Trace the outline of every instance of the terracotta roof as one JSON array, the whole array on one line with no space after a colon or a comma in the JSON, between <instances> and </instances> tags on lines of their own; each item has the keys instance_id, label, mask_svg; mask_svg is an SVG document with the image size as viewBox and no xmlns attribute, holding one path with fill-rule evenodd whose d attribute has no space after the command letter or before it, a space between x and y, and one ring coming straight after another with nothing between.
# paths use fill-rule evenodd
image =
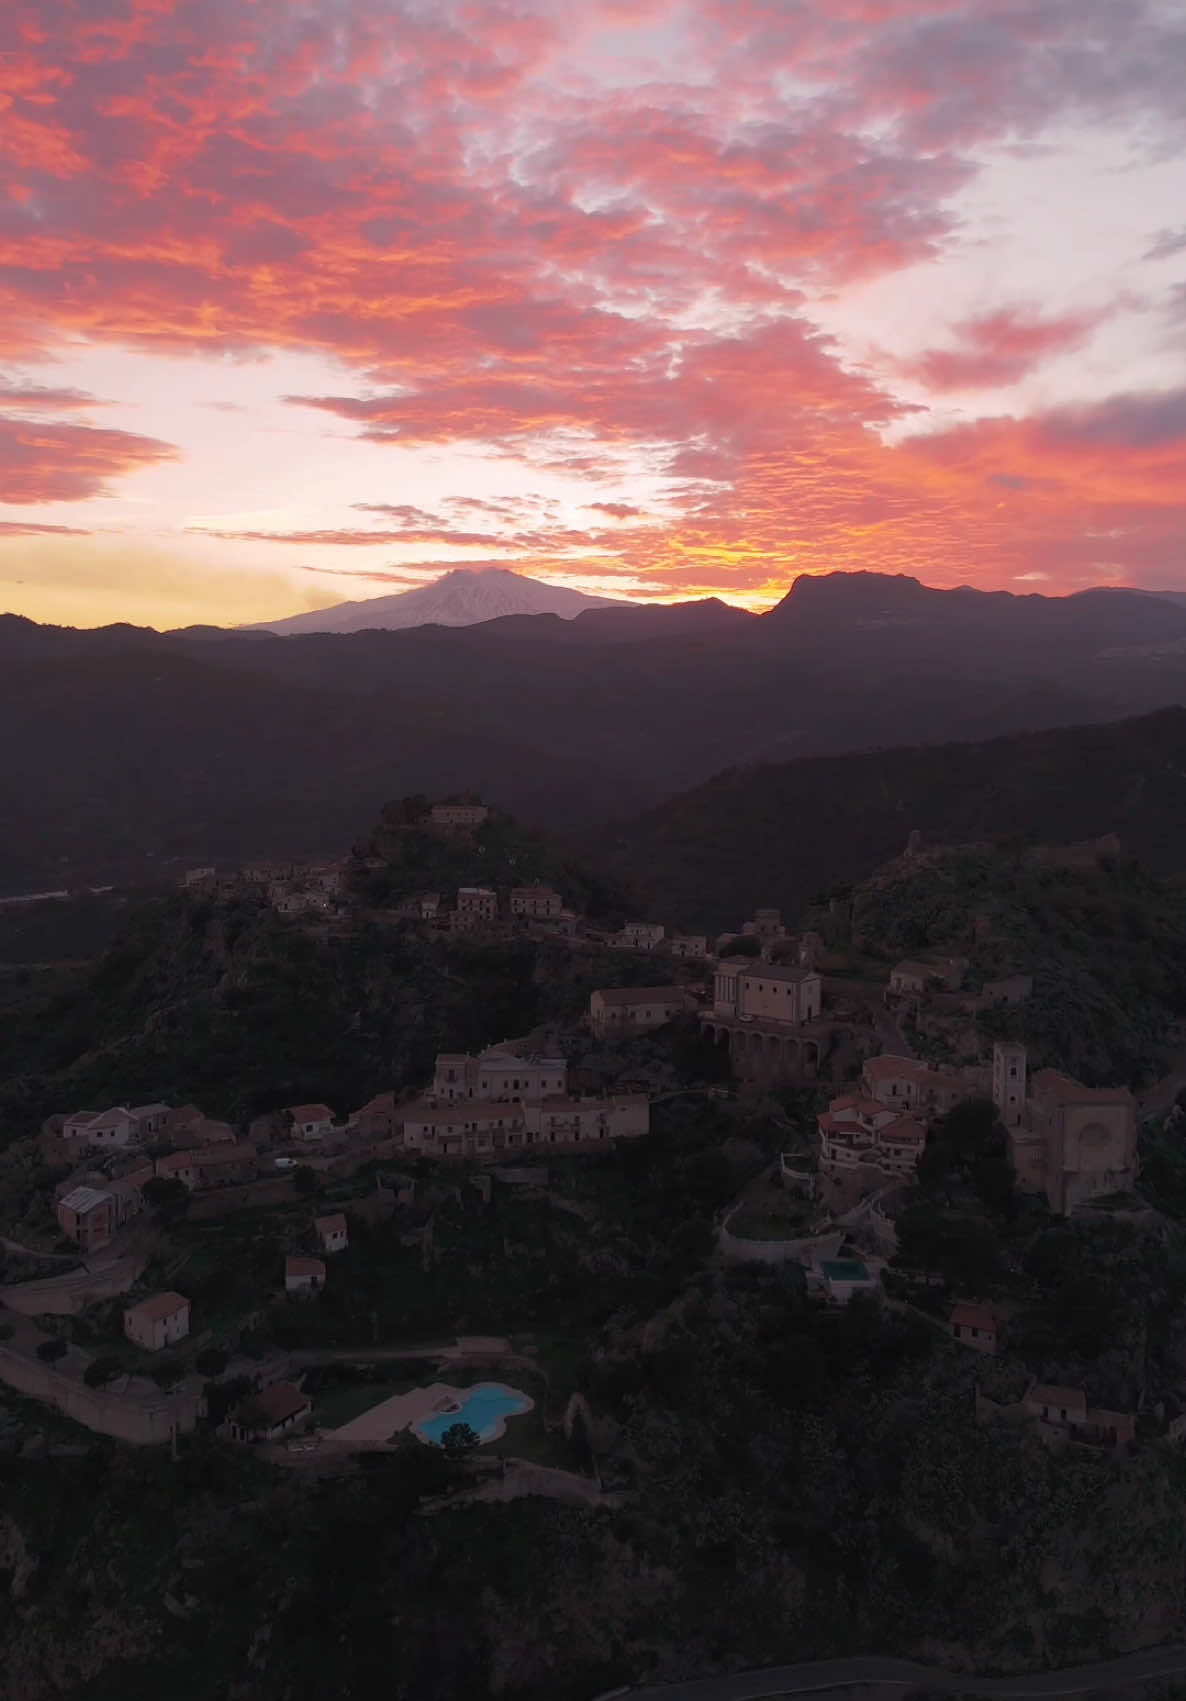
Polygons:
<instances>
[{"instance_id":1,"label":"terracotta roof","mask_svg":"<svg viewBox=\"0 0 1186 1701\"><path fill-rule=\"evenodd\" d=\"M326 1267L323 1260L301 1256L291 1255L286 1257L285 1266L286 1281L291 1278L316 1276L325 1279Z\"/></svg>"},{"instance_id":2,"label":"terracotta roof","mask_svg":"<svg viewBox=\"0 0 1186 1701\"><path fill-rule=\"evenodd\" d=\"M145 1322L156 1322L170 1317L182 1309L189 1310L190 1302L187 1298L173 1291L167 1291L151 1296L126 1310L125 1317L134 1316Z\"/></svg>"},{"instance_id":3,"label":"terracotta roof","mask_svg":"<svg viewBox=\"0 0 1186 1701\"><path fill-rule=\"evenodd\" d=\"M912 1117L900 1116L889 1123L882 1125L877 1132L878 1141L896 1141L903 1144L924 1145L926 1141L926 1129Z\"/></svg>"},{"instance_id":4,"label":"terracotta roof","mask_svg":"<svg viewBox=\"0 0 1186 1701\"><path fill-rule=\"evenodd\" d=\"M1132 1095L1127 1087L1101 1088L1095 1089L1087 1087L1053 1069L1043 1069L1033 1076L1033 1086L1036 1093L1050 1096L1062 1103L1104 1103L1131 1102Z\"/></svg>"},{"instance_id":5,"label":"terracotta roof","mask_svg":"<svg viewBox=\"0 0 1186 1701\"><path fill-rule=\"evenodd\" d=\"M96 1111L88 1110L82 1110L66 1116L64 1119L64 1123L80 1123L93 1121L100 1113Z\"/></svg>"},{"instance_id":6,"label":"terracotta roof","mask_svg":"<svg viewBox=\"0 0 1186 1701\"><path fill-rule=\"evenodd\" d=\"M216 1143L210 1147L185 1154L190 1157L198 1168L209 1168L224 1164L257 1161L257 1154L255 1148L249 1145Z\"/></svg>"},{"instance_id":7,"label":"terracotta roof","mask_svg":"<svg viewBox=\"0 0 1186 1701\"><path fill-rule=\"evenodd\" d=\"M1024 1398L1030 1403L1056 1407L1082 1417L1086 1417L1087 1401L1085 1391L1081 1388L1074 1388L1034 1383Z\"/></svg>"},{"instance_id":8,"label":"terracotta roof","mask_svg":"<svg viewBox=\"0 0 1186 1701\"><path fill-rule=\"evenodd\" d=\"M193 1168L200 1153L195 1149L188 1149L165 1155L156 1161L156 1175L168 1176L180 1170Z\"/></svg>"},{"instance_id":9,"label":"terracotta roof","mask_svg":"<svg viewBox=\"0 0 1186 1701\"><path fill-rule=\"evenodd\" d=\"M347 1221L344 1213L334 1213L326 1216L315 1218L315 1228L319 1234L328 1234L338 1232L344 1232L347 1228Z\"/></svg>"},{"instance_id":10,"label":"terracotta roof","mask_svg":"<svg viewBox=\"0 0 1186 1701\"><path fill-rule=\"evenodd\" d=\"M959 1077L949 1072L934 1070L920 1060L889 1055L881 1055L866 1060L863 1066L863 1073L871 1079L902 1079L911 1080L919 1084L938 1084L946 1086L963 1087Z\"/></svg>"},{"instance_id":11,"label":"terracotta roof","mask_svg":"<svg viewBox=\"0 0 1186 1701\"><path fill-rule=\"evenodd\" d=\"M312 1400L292 1383L277 1382L247 1399L232 1411L230 1420L245 1428L266 1430L274 1428L293 1417L311 1409Z\"/></svg>"},{"instance_id":12,"label":"terracotta roof","mask_svg":"<svg viewBox=\"0 0 1186 1701\"><path fill-rule=\"evenodd\" d=\"M295 1105L287 1108L295 1123L327 1120L332 1121L334 1113L330 1107L321 1103Z\"/></svg>"},{"instance_id":13,"label":"terracotta roof","mask_svg":"<svg viewBox=\"0 0 1186 1701\"><path fill-rule=\"evenodd\" d=\"M952 1325L974 1328L994 1333L998 1325L996 1314L990 1305L976 1302L954 1302L950 1309L949 1320Z\"/></svg>"},{"instance_id":14,"label":"terracotta roof","mask_svg":"<svg viewBox=\"0 0 1186 1701\"><path fill-rule=\"evenodd\" d=\"M899 975L903 974L923 978L941 978L942 972L941 968L933 964L925 963L914 960L903 960L894 965L890 975Z\"/></svg>"},{"instance_id":15,"label":"terracotta roof","mask_svg":"<svg viewBox=\"0 0 1186 1701\"><path fill-rule=\"evenodd\" d=\"M604 989L597 989L597 994L604 1004L612 1006L627 1006L635 1004L674 1002L685 1000L689 996L686 987L662 986Z\"/></svg>"}]
</instances>

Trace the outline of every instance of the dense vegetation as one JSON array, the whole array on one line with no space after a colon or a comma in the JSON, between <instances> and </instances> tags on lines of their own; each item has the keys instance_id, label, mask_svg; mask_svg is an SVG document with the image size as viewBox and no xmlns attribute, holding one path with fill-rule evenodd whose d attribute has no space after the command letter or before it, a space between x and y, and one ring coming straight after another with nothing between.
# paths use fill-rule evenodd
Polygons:
<instances>
[{"instance_id":1,"label":"dense vegetation","mask_svg":"<svg viewBox=\"0 0 1186 1701\"><path fill-rule=\"evenodd\" d=\"M421 799L390 805L374 834L358 848L380 867L355 863L351 889L338 914L309 925L285 919L254 889L239 886L214 894L175 891L133 912L115 943L79 981L41 993L35 980L0 1012L0 1106L9 1135L32 1132L51 1111L107 1102L197 1102L210 1113L242 1122L263 1109L320 1099L345 1112L380 1091L422 1083L440 1049L469 1050L546 1025L576 1021L593 986L646 980L649 966L639 956L595 950L574 953L564 945L522 936L490 941L408 928L394 916L400 900L424 888L450 893L459 883L480 881L502 887L549 878L573 904L620 917L628 900L549 840L499 815L471 841L442 839L413 824Z\"/></svg>"},{"instance_id":2,"label":"dense vegetation","mask_svg":"<svg viewBox=\"0 0 1186 1701\"><path fill-rule=\"evenodd\" d=\"M1186 710L1174 708L1134 720L1019 734L982 743L923 745L733 769L637 818L592 836L589 849L602 865L644 886L655 914L663 919L716 927L738 926L759 903L780 906L792 921L819 892L842 881L860 881L902 850L915 830L925 843L1070 842L1118 833L1124 850L1163 876L1186 871Z\"/></svg>"},{"instance_id":3,"label":"dense vegetation","mask_svg":"<svg viewBox=\"0 0 1186 1701\"><path fill-rule=\"evenodd\" d=\"M981 1012L979 1022L994 1037L1023 1039L1032 1050L1031 1066L1056 1066L1093 1085L1145 1083L1163 1070L1175 1021L1186 1014L1186 886L1156 881L1129 859L1107 859L1090 867L1059 867L1032 858L1016 843L996 849L967 848L901 859L858 886L833 888L812 911L809 919L835 948L873 954L886 963L927 950L949 952L969 958L968 988L973 991L992 978L1017 971L1033 975L1033 996L1023 1004Z\"/></svg>"}]
</instances>

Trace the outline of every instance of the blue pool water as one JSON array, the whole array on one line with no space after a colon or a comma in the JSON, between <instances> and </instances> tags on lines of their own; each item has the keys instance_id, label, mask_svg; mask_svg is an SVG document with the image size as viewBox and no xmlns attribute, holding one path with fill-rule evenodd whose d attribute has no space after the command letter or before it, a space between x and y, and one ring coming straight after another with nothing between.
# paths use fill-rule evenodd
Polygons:
<instances>
[{"instance_id":1,"label":"blue pool water","mask_svg":"<svg viewBox=\"0 0 1186 1701\"><path fill-rule=\"evenodd\" d=\"M534 1404L526 1395L500 1385L487 1383L478 1385L461 1393L458 1410L435 1415L415 1425L417 1435L427 1441L440 1446L443 1434L454 1425L464 1423L474 1430L482 1442L492 1440L499 1431L501 1419L527 1411Z\"/></svg>"}]
</instances>

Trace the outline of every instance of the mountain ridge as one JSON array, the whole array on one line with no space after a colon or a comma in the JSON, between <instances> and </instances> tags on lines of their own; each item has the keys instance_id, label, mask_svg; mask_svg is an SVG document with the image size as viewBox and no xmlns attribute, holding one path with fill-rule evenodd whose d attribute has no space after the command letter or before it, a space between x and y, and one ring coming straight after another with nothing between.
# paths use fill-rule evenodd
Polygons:
<instances>
[{"instance_id":1,"label":"mountain ridge","mask_svg":"<svg viewBox=\"0 0 1186 1701\"><path fill-rule=\"evenodd\" d=\"M587 595L565 586L557 586L501 567L476 570L457 567L424 586L382 597L343 602L326 608L270 621L249 623L237 629L243 632L268 632L282 636L367 630L398 630L424 625L465 626L515 614L554 614L569 620L588 609L614 605L615 599Z\"/></svg>"}]
</instances>

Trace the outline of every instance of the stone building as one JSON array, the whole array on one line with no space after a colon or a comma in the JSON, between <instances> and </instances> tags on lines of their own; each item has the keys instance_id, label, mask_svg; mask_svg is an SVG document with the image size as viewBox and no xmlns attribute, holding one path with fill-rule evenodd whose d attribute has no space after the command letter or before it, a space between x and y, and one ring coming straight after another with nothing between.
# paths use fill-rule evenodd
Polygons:
<instances>
[{"instance_id":1,"label":"stone building","mask_svg":"<svg viewBox=\"0 0 1186 1701\"><path fill-rule=\"evenodd\" d=\"M715 970L712 1008L700 1016L702 1026L717 1042L727 1041L731 1063L739 1076L796 1081L811 1079L818 1073L823 1035L810 1027L822 1014L822 980L816 969L733 958L721 960Z\"/></svg>"},{"instance_id":2,"label":"stone building","mask_svg":"<svg viewBox=\"0 0 1186 1701\"><path fill-rule=\"evenodd\" d=\"M158 1351L184 1338L189 1332L190 1300L175 1292L170 1291L155 1294L124 1311L124 1332L127 1338L149 1351Z\"/></svg>"},{"instance_id":3,"label":"stone building","mask_svg":"<svg viewBox=\"0 0 1186 1701\"><path fill-rule=\"evenodd\" d=\"M1035 1073L1026 1092L1026 1064L1024 1047L998 1043L993 1050L993 1099L1009 1133L1012 1159L1019 1183L1028 1190L1044 1192L1052 1211L1066 1216L1092 1199L1133 1189L1139 1172L1136 1105L1128 1088L1089 1088L1050 1068Z\"/></svg>"},{"instance_id":4,"label":"stone building","mask_svg":"<svg viewBox=\"0 0 1186 1701\"><path fill-rule=\"evenodd\" d=\"M536 1056L519 1056L505 1046L491 1046L478 1055L441 1053L437 1055L431 1092L434 1098L446 1103L462 1100L503 1101L541 1098L566 1092L568 1071L565 1059Z\"/></svg>"},{"instance_id":5,"label":"stone building","mask_svg":"<svg viewBox=\"0 0 1186 1701\"><path fill-rule=\"evenodd\" d=\"M665 1025L677 1015L694 1008L695 1000L687 988L676 985L595 990L590 997L589 1020L593 1035L599 1039L648 1031Z\"/></svg>"}]
</instances>

